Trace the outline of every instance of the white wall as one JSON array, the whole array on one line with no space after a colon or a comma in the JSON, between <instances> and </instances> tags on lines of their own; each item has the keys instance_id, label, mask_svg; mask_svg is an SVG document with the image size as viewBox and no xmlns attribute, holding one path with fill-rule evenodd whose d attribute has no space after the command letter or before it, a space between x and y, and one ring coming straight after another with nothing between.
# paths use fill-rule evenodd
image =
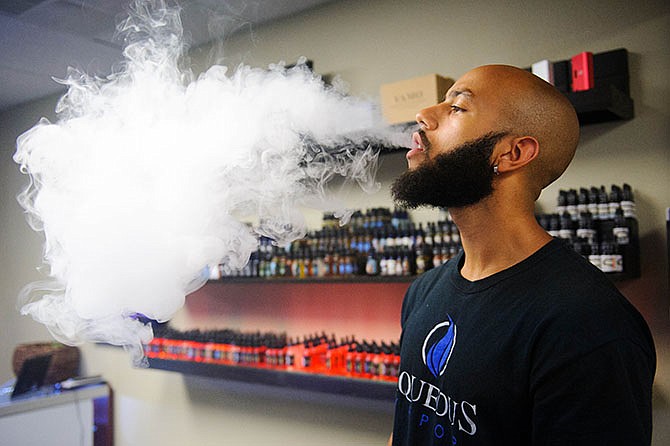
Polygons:
<instances>
[{"instance_id":1,"label":"white wall","mask_svg":"<svg viewBox=\"0 0 670 446\"><path fill-rule=\"evenodd\" d=\"M433 72L456 78L473 66L495 62L526 66L539 59L561 60L585 50L597 52L623 47L630 52L631 94L635 101L636 117L631 121L584 126L577 156L563 178L543 193L539 203L546 210L552 209L558 188L629 182L636 192L642 249L642 278L618 284L623 293L640 309L653 330L659 358L655 390L655 445L667 444L670 439L670 327L668 320L668 262L666 248L664 209L670 205L670 153L668 149L670 106L670 3L661 0L634 2L624 0L508 2L484 1L348 1L337 2L225 42L224 63L233 66L242 61L258 67L281 60L293 62L301 55L313 59L318 73L339 74L350 83L352 94L376 97L380 84ZM391 414L389 406L291 391L189 378L166 372L132 369L125 354L116 348L86 346L84 350L85 370L106 375L116 391L117 445L161 444L383 444L391 428ZM14 198L25 182L11 159L14 138L44 115L50 115L55 102L53 98L0 115L0 323L4 332L0 353L0 379L9 379L11 354L16 343L48 338L43 327L16 314L15 297L22 285L39 277L35 270L41 255L40 237L28 229ZM384 157L381 176L385 186L405 167L402 154ZM350 198L362 208L390 203L386 187L372 198L352 194ZM208 48L193 51L193 61L200 70L212 62Z\"/></svg>"}]
</instances>

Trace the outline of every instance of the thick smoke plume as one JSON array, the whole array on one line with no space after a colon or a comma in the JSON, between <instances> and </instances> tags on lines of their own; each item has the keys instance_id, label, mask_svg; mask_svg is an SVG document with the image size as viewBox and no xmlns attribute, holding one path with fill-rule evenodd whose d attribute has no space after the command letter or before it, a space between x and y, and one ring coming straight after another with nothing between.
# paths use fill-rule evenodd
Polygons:
<instances>
[{"instance_id":1,"label":"thick smoke plume","mask_svg":"<svg viewBox=\"0 0 670 446\"><path fill-rule=\"evenodd\" d=\"M32 228L45 233L44 261L49 266L48 280L26 286L20 299L21 311L46 325L57 339L72 345L86 341L111 343L132 350L136 361L142 360L141 342L149 342L153 333L145 318L166 322L184 303L185 295L200 287L207 279L207 267L222 263L233 269L245 265L262 234L282 243L304 236L305 226L299 206L310 205L332 210L345 208L329 199L327 183L336 176L358 183L365 190L374 189L377 154L367 143L399 145L401 135L386 135L380 129L373 104L347 96L324 83L302 64L287 70L281 63L263 70L242 65L232 72L223 66L214 66L196 79L183 65L185 49L179 11L156 2L137 2L118 29L125 39L124 64L116 73L102 80L71 69L65 83L69 89L57 105L58 122L43 120L18 138L15 159L31 182L19 198Z\"/></svg>"}]
</instances>

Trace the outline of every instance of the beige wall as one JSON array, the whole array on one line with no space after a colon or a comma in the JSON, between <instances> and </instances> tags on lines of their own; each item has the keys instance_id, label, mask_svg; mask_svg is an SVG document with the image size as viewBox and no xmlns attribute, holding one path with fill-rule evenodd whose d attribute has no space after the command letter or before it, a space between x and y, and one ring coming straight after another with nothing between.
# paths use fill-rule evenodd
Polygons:
<instances>
[{"instance_id":1,"label":"beige wall","mask_svg":"<svg viewBox=\"0 0 670 446\"><path fill-rule=\"evenodd\" d=\"M352 94L376 97L380 84L433 72L457 78L472 66L494 62L526 66L539 59L562 60L584 50L598 52L624 47L630 52L631 89L637 116L630 121L584 127L579 150L566 175L541 195L540 206L551 211L559 188L629 182L636 192L642 249L642 278L618 284L621 290L642 312L654 332L659 358L655 391L655 445L667 444L670 438L670 325L668 321L668 272L664 212L670 204L670 122L670 4L664 1L545 1L539 2L451 1L351 1L339 2L226 41L223 63L233 66L242 61L258 67L281 60L293 62L301 55L313 59L318 73L338 74L351 85ZM191 378L165 372L133 369L124 353L114 348L85 346L85 371L104 374L116 390L117 444L269 444L383 444L392 423L390 406L264 387L255 387ZM16 313L15 297L22 285L39 277L35 270L41 256L41 238L28 229L14 197L25 181L11 160L14 138L44 115L52 115L54 98L0 115L0 324L3 328L3 341L0 347L0 381L11 378L10 358L15 343L48 338L44 328ZM403 154L384 156L380 177L385 186L404 168ZM369 198L352 191L346 198L355 206L390 205L386 186L377 194ZM194 50L193 61L200 70L214 61L206 49Z\"/></svg>"}]
</instances>

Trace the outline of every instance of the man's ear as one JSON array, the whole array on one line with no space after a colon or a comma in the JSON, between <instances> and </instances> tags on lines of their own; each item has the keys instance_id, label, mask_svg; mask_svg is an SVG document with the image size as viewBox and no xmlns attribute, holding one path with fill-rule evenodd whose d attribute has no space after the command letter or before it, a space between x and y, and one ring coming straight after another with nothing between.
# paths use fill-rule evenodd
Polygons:
<instances>
[{"instance_id":1,"label":"man's ear","mask_svg":"<svg viewBox=\"0 0 670 446\"><path fill-rule=\"evenodd\" d=\"M522 137L514 138L508 147L509 150L499 155L495 164L498 164L498 173L510 172L526 165L539 155L539 143L534 137L528 136L524 136Z\"/></svg>"}]
</instances>

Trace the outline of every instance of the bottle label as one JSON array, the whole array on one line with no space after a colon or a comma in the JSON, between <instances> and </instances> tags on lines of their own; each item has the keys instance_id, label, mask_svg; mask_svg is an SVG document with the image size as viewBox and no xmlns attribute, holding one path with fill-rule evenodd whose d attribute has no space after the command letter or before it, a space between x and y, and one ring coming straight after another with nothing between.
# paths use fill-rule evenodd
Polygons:
<instances>
[{"instance_id":1,"label":"bottle label","mask_svg":"<svg viewBox=\"0 0 670 446\"><path fill-rule=\"evenodd\" d=\"M631 201L622 201L620 204L623 211L624 217L629 218L636 218L636 209L635 202Z\"/></svg>"},{"instance_id":2,"label":"bottle label","mask_svg":"<svg viewBox=\"0 0 670 446\"><path fill-rule=\"evenodd\" d=\"M611 216L615 216L616 214L616 210L620 208L620 203L618 202L611 202L608 204L609 210L610 217Z\"/></svg>"},{"instance_id":3,"label":"bottle label","mask_svg":"<svg viewBox=\"0 0 670 446\"><path fill-rule=\"evenodd\" d=\"M571 240L574 236L574 232L572 230L568 229L562 229L558 232L558 236L563 239Z\"/></svg>"},{"instance_id":4,"label":"bottle label","mask_svg":"<svg viewBox=\"0 0 670 446\"><path fill-rule=\"evenodd\" d=\"M602 270L602 260L600 255L589 255L588 260L589 258L590 263Z\"/></svg>"},{"instance_id":5,"label":"bottle label","mask_svg":"<svg viewBox=\"0 0 670 446\"><path fill-rule=\"evenodd\" d=\"M623 259L621 255L615 254L610 255L601 255L602 260L601 271L608 273L623 272Z\"/></svg>"},{"instance_id":6,"label":"bottle label","mask_svg":"<svg viewBox=\"0 0 670 446\"><path fill-rule=\"evenodd\" d=\"M600 203L602 204L598 204L598 215L601 220L607 219L610 218L609 208L609 204L607 203Z\"/></svg>"},{"instance_id":7,"label":"bottle label","mask_svg":"<svg viewBox=\"0 0 670 446\"><path fill-rule=\"evenodd\" d=\"M425 262L423 258L423 256L418 256L416 262L417 270L417 274L420 274L424 272L425 270Z\"/></svg>"},{"instance_id":8,"label":"bottle label","mask_svg":"<svg viewBox=\"0 0 670 446\"><path fill-rule=\"evenodd\" d=\"M627 227L615 227L612 231L615 238L617 244L620 245L625 245L629 244L630 237L629 236L629 228Z\"/></svg>"},{"instance_id":9,"label":"bottle label","mask_svg":"<svg viewBox=\"0 0 670 446\"><path fill-rule=\"evenodd\" d=\"M577 229L576 234L578 238L583 238L589 241L590 244L593 244L596 238L596 231L593 229Z\"/></svg>"}]
</instances>

